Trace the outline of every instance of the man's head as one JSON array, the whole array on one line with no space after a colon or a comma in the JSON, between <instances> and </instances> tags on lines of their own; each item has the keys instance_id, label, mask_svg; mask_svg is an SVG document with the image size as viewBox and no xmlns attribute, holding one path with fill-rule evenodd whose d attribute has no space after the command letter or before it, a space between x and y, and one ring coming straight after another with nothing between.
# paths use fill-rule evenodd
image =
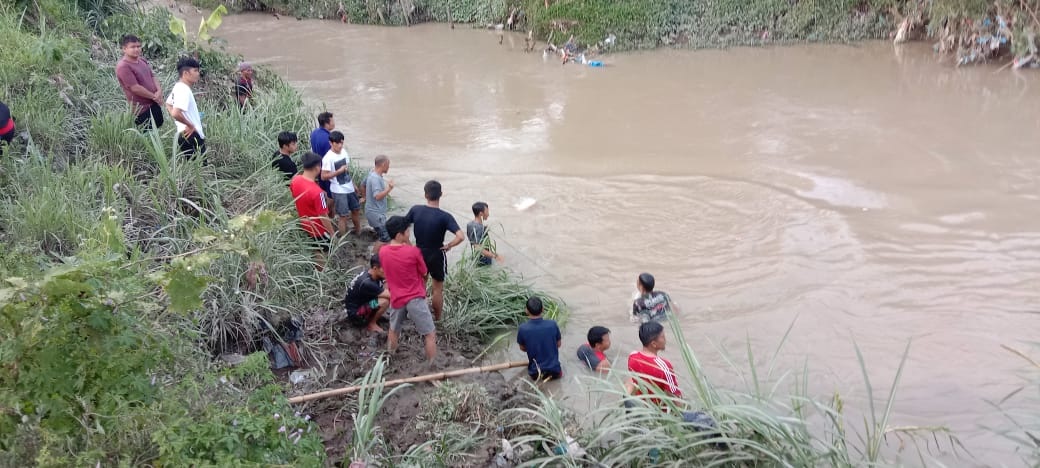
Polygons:
<instances>
[{"instance_id":1,"label":"man's head","mask_svg":"<svg viewBox=\"0 0 1040 468\"><path fill-rule=\"evenodd\" d=\"M639 275L637 281L637 287L641 293L645 294L653 291L655 286L655 280L654 276L648 273L644 272Z\"/></svg>"},{"instance_id":2,"label":"man's head","mask_svg":"<svg viewBox=\"0 0 1040 468\"><path fill-rule=\"evenodd\" d=\"M329 112L323 112L318 115L318 123L319 127L324 128L330 131L335 128L335 124L333 114Z\"/></svg>"},{"instance_id":3,"label":"man's head","mask_svg":"<svg viewBox=\"0 0 1040 468\"><path fill-rule=\"evenodd\" d=\"M639 339L643 346L654 351L660 351L665 349L666 339L664 332L664 327L658 322L651 321L641 324L639 331Z\"/></svg>"},{"instance_id":4,"label":"man's head","mask_svg":"<svg viewBox=\"0 0 1040 468\"><path fill-rule=\"evenodd\" d=\"M408 232L410 224L404 216L392 216L386 221L385 226L389 236L395 241L400 242L408 242Z\"/></svg>"},{"instance_id":5,"label":"man's head","mask_svg":"<svg viewBox=\"0 0 1040 468\"><path fill-rule=\"evenodd\" d=\"M342 151L345 139L345 137L343 133L339 131L332 131L329 137L330 145L333 152L338 153Z\"/></svg>"},{"instance_id":6,"label":"man's head","mask_svg":"<svg viewBox=\"0 0 1040 468\"><path fill-rule=\"evenodd\" d=\"M316 154L316 153L308 151L301 159L301 163L305 174L311 177L315 176L317 172L320 172L322 160L322 156Z\"/></svg>"},{"instance_id":7,"label":"man's head","mask_svg":"<svg viewBox=\"0 0 1040 468\"><path fill-rule=\"evenodd\" d=\"M439 201L442 195L442 186L438 181L434 180L429 180L424 186L424 190L425 198L429 201Z\"/></svg>"},{"instance_id":8,"label":"man's head","mask_svg":"<svg viewBox=\"0 0 1040 468\"><path fill-rule=\"evenodd\" d=\"M284 131L278 134L277 138L279 146L283 153L290 154L296 152L298 148L298 139L296 133Z\"/></svg>"},{"instance_id":9,"label":"man's head","mask_svg":"<svg viewBox=\"0 0 1040 468\"><path fill-rule=\"evenodd\" d=\"M127 34L122 37L120 41L120 46L124 53L124 55L132 59L136 59L140 57L142 52L142 44L140 39L136 36L131 34Z\"/></svg>"},{"instance_id":10,"label":"man's head","mask_svg":"<svg viewBox=\"0 0 1040 468\"><path fill-rule=\"evenodd\" d=\"M472 210L475 217L480 217L486 220L489 216L489 207L487 203L483 202L477 202L472 205Z\"/></svg>"},{"instance_id":11,"label":"man's head","mask_svg":"<svg viewBox=\"0 0 1040 468\"><path fill-rule=\"evenodd\" d=\"M181 81L183 81L190 86L195 84L200 79L200 63L192 57L183 57L178 60L176 67L178 75Z\"/></svg>"},{"instance_id":12,"label":"man's head","mask_svg":"<svg viewBox=\"0 0 1040 468\"><path fill-rule=\"evenodd\" d=\"M377 280L381 280L385 278L384 272L377 252L370 257L370 268L369 272L372 278Z\"/></svg>"},{"instance_id":13,"label":"man's head","mask_svg":"<svg viewBox=\"0 0 1040 468\"><path fill-rule=\"evenodd\" d=\"M610 336L610 331L608 328L600 326L595 326L589 329L587 336L588 345L594 349L601 351L605 351L609 349L611 345Z\"/></svg>"},{"instance_id":14,"label":"man's head","mask_svg":"<svg viewBox=\"0 0 1040 468\"><path fill-rule=\"evenodd\" d=\"M534 317L541 317L543 310L543 303L541 299L537 296L533 296L528 299L526 306L526 310L529 316Z\"/></svg>"},{"instance_id":15,"label":"man's head","mask_svg":"<svg viewBox=\"0 0 1040 468\"><path fill-rule=\"evenodd\" d=\"M237 68L238 72L244 77L248 79L252 79L254 72L252 65L248 62L240 62Z\"/></svg>"},{"instance_id":16,"label":"man's head","mask_svg":"<svg viewBox=\"0 0 1040 468\"><path fill-rule=\"evenodd\" d=\"M377 155L374 160L374 167L378 173L384 174L389 171L390 164L390 160L387 156L383 155Z\"/></svg>"}]
</instances>

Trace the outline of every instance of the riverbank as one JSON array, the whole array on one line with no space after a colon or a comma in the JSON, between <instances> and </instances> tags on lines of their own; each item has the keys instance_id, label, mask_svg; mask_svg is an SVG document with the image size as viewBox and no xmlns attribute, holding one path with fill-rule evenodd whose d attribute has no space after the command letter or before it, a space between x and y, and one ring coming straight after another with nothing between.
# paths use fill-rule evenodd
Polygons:
<instances>
[{"instance_id":1,"label":"riverbank","mask_svg":"<svg viewBox=\"0 0 1040 468\"><path fill-rule=\"evenodd\" d=\"M533 33L533 38L561 46L572 37L576 48L594 53L670 47L689 48L776 45L811 42L849 42L887 38L899 43L911 40L934 41L936 50L952 56L957 65L1014 59L1008 65L1016 68L1040 66L1039 42L1032 32L1040 28L1040 0L1013 2L983 2L900 0L849 2L838 0L779 2L770 0L703 2L679 0L491 0L410 0L397 2L278 0L263 2L251 0L192 0L193 4L209 8L223 4L235 11L263 11L278 15L323 19L357 24L410 25L425 22L455 23Z\"/></svg>"}]
</instances>

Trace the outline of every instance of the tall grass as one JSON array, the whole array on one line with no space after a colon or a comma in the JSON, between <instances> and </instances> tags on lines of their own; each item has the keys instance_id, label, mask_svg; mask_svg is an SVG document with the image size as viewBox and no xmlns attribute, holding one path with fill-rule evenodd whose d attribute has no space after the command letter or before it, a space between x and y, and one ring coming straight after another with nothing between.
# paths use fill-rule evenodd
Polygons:
<instances>
[{"instance_id":1,"label":"tall grass","mask_svg":"<svg viewBox=\"0 0 1040 468\"><path fill-rule=\"evenodd\" d=\"M863 431L852 430L839 397L822 402L807 394L805 375L800 380L787 373L777 379L771 376L776 354L771 357L767 369L760 369L752 353L748 354L747 368L737 369L746 377L743 388L727 389L714 387L700 367L678 324L672 321L670 343L682 351L683 367L694 383L694 390L684 400L663 395L652 386L649 394L634 398L624 394L622 383L632 375L618 368L607 378L588 377L581 379L595 402L588 412L579 414L569 411L559 402L536 389L531 392L537 398L532 406L507 411L507 419L514 420L512 443L533 446L538 456L525 462L531 465L557 465L639 466L649 464L694 464L698 466L832 466L839 467L882 466L894 463L881 451L885 435L892 432L889 421L901 372L897 374L882 407L875 407L873 389L866 380L868 405ZM695 430L679 416L681 410L701 410L712 416L718 425L716 430ZM585 453L563 450L568 436L573 437ZM649 399L662 400L672 411L664 412ZM639 403L626 410L619 402L625 399L635 400ZM900 358L900 370L908 358L909 345ZM929 429L905 432L912 436L928 434ZM860 364L866 378L866 365L861 355ZM791 394L783 390L788 384L793 386ZM951 436L950 445L959 443ZM947 436L940 427L935 431Z\"/></svg>"}]
</instances>

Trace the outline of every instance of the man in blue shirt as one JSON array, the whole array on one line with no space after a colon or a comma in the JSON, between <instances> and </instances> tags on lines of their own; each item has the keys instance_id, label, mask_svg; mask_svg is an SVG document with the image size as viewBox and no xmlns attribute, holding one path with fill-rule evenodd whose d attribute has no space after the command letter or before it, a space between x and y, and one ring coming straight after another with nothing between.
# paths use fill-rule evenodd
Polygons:
<instances>
[{"instance_id":1,"label":"man in blue shirt","mask_svg":"<svg viewBox=\"0 0 1040 468\"><path fill-rule=\"evenodd\" d=\"M528 354L529 359L528 372L531 377L536 380L550 380L562 378L562 370L558 355L562 340L560 329L555 321L542 318L543 306L541 299L534 295L527 300L526 309L529 320L520 325L517 338L520 349Z\"/></svg>"},{"instance_id":2,"label":"man in blue shirt","mask_svg":"<svg viewBox=\"0 0 1040 468\"><path fill-rule=\"evenodd\" d=\"M335 128L335 124L333 114L328 112L323 112L318 115L318 127L311 132L309 139L312 151L320 156L324 156L331 148L330 139L330 132Z\"/></svg>"},{"instance_id":3,"label":"man in blue shirt","mask_svg":"<svg viewBox=\"0 0 1040 468\"><path fill-rule=\"evenodd\" d=\"M335 128L335 124L332 113L328 112L323 112L318 115L318 127L311 132L309 140L312 151L316 154L323 157L331 150L330 133ZM330 181L321 179L320 174L316 181L321 189L325 192L330 216L330 219L334 217L336 210L334 199L332 195Z\"/></svg>"}]
</instances>

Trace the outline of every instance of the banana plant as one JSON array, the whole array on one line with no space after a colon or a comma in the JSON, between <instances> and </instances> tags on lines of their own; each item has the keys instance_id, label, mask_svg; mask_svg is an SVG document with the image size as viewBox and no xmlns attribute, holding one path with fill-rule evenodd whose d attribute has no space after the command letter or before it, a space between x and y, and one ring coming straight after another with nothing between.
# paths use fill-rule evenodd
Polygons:
<instances>
[{"instance_id":1,"label":"banana plant","mask_svg":"<svg viewBox=\"0 0 1040 468\"><path fill-rule=\"evenodd\" d=\"M213 10L209 17L201 20L197 35L197 39L208 43L211 39L210 33L218 28L222 23L222 19L228 12L223 4ZM172 17L169 26L171 31L183 39L185 49L189 48L189 35L187 31L186 23L182 18Z\"/></svg>"}]
</instances>

